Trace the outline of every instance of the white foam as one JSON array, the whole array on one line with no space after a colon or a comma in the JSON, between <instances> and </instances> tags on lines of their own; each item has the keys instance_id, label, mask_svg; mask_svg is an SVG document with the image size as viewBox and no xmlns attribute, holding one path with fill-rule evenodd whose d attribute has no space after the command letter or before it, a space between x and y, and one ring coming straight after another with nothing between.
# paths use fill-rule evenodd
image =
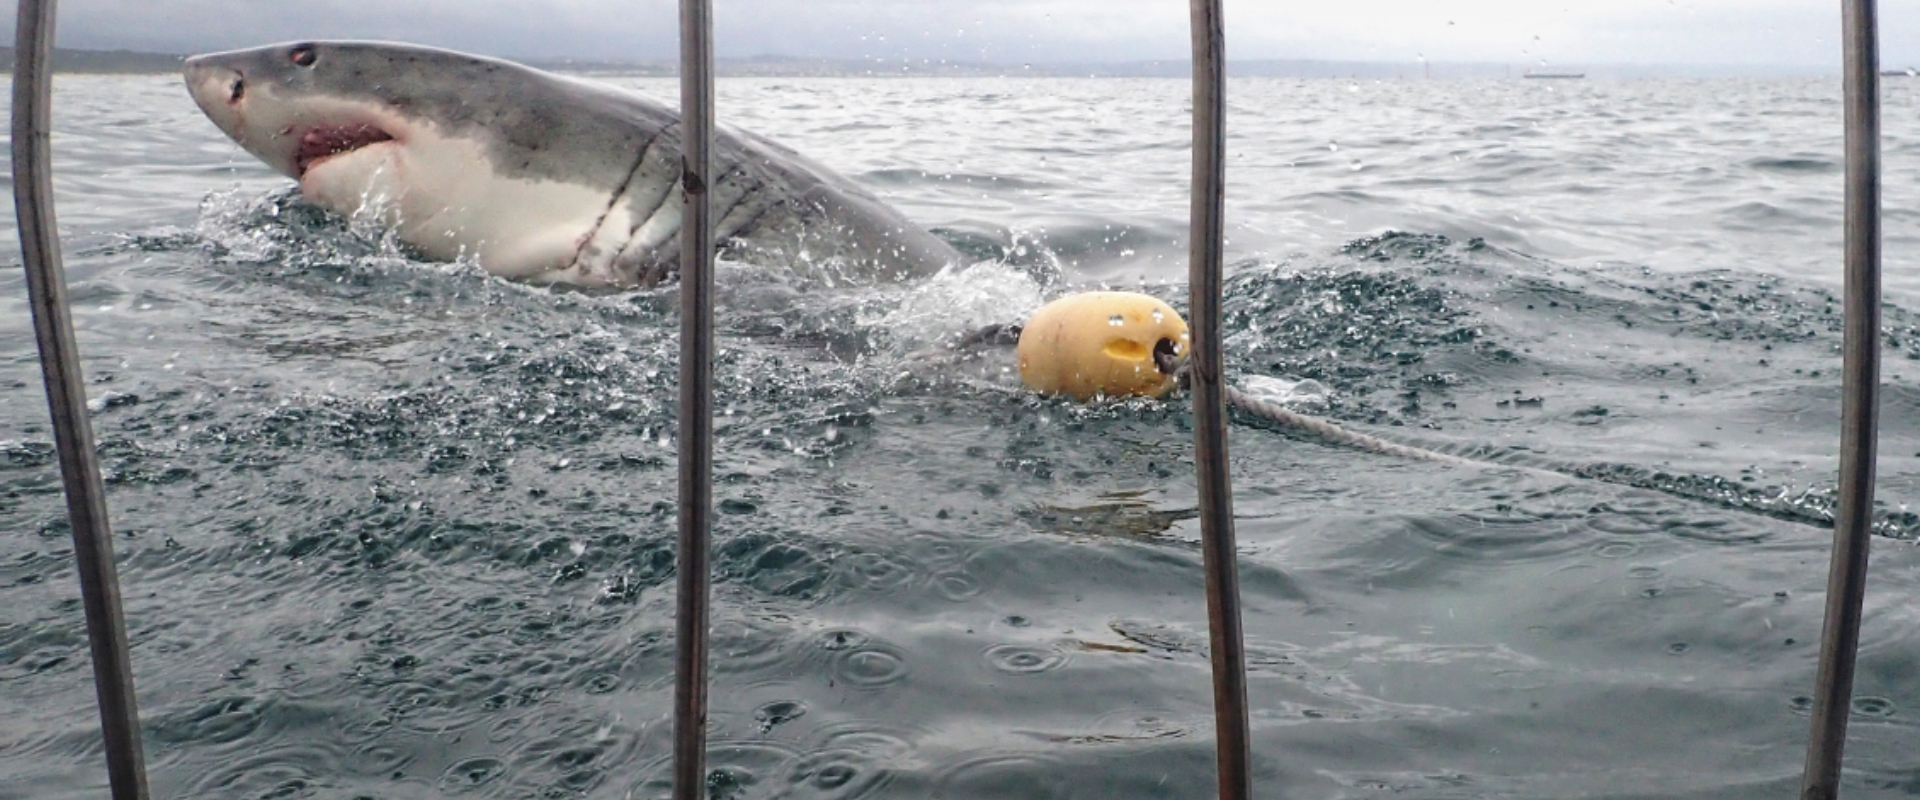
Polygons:
<instances>
[{"instance_id":1,"label":"white foam","mask_svg":"<svg viewBox=\"0 0 1920 800\"><path fill-rule=\"evenodd\" d=\"M863 326L877 328L905 343L925 343L954 333L989 325L1021 322L1042 304L1042 287L1021 270L1002 263L983 261L970 266L945 268L927 280L905 289L884 313L859 320Z\"/></svg>"}]
</instances>

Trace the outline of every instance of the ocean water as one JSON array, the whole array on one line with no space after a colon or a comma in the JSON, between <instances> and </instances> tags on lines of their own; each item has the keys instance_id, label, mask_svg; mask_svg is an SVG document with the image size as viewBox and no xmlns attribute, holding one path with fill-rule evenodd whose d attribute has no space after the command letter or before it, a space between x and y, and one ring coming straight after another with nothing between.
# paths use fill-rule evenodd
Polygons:
<instances>
[{"instance_id":1,"label":"ocean water","mask_svg":"<svg viewBox=\"0 0 1920 800\"><path fill-rule=\"evenodd\" d=\"M1234 380L1289 387L1302 408L1383 437L1576 473L1444 466L1345 450L1238 419L1231 442L1258 796L1298 798L1736 798L1793 796L1800 774L1820 622L1838 420L1840 155L1838 81L1242 81L1230 86L1228 357ZM57 83L56 180L73 298L112 508L155 796L216 798L665 797L670 741L676 319L672 289L606 295L530 288L487 277L472 265L419 263L377 231L314 210L204 121L172 77L61 77ZM720 117L793 146L874 189L981 262L920 284L830 283L737 264L721 270L711 796L718 798L1205 798L1214 789L1209 676L1188 414L1179 403L1069 404L1021 392L1004 351L956 366L916 355L957 330L1019 319L1049 296L1097 286L1144 290L1184 306L1188 85L1159 80L723 80ZM8 238L0 289L0 799L95 798L105 785L83 625L16 249ZM1887 353L1876 539L1846 772L1848 798L1920 796L1920 520L1907 510L1920 491L1920 90L1897 79L1886 84ZM671 99L670 82L616 81Z\"/></svg>"}]
</instances>

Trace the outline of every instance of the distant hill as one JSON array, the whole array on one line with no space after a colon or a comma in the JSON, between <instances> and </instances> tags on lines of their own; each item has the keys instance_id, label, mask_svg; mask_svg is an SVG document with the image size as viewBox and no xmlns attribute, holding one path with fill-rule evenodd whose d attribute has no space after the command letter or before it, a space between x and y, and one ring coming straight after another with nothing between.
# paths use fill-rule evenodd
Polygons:
<instances>
[{"instance_id":1,"label":"distant hill","mask_svg":"<svg viewBox=\"0 0 1920 800\"><path fill-rule=\"evenodd\" d=\"M117 50L106 51L67 49L56 49L53 60L55 72L106 74L154 74L179 72L184 56ZM7 74L11 74L15 61L14 47L0 47L0 58Z\"/></svg>"}]
</instances>

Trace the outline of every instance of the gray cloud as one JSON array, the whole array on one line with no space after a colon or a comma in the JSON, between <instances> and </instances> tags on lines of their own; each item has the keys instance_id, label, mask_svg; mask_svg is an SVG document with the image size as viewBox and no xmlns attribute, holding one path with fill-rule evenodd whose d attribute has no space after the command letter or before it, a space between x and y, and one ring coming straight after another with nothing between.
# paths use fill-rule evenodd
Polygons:
<instances>
[{"instance_id":1,"label":"gray cloud","mask_svg":"<svg viewBox=\"0 0 1920 800\"><path fill-rule=\"evenodd\" d=\"M1838 3L1791 0L1359 0L1329 3L1227 0L1231 57L1399 61L1417 60L1576 63L1760 64L1827 67L1837 64ZM255 0L70 0L62 4L61 40L64 46L190 52L300 38L380 38L406 40L519 57L666 58L675 53L676 3L672 0L313 0L285 4ZM723 56L784 55L847 58L919 58L990 62L1177 59L1187 54L1186 4L1177 0L718 0L716 11L718 47ZM1901 65L1920 57L1920 0L1881 2L1885 62Z\"/></svg>"}]
</instances>

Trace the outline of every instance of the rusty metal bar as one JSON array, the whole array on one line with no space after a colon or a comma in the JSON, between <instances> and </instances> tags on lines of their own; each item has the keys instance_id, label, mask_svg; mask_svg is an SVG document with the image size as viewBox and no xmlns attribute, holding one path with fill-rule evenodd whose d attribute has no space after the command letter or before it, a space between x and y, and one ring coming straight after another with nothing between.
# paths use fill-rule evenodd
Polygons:
<instances>
[{"instance_id":1,"label":"rusty metal bar","mask_svg":"<svg viewBox=\"0 0 1920 800\"><path fill-rule=\"evenodd\" d=\"M1808 750L1801 797L1810 800L1830 800L1838 795L1866 586L1872 523L1877 435L1880 332L1881 259L1878 32L1876 0L1842 0L1845 139L1845 269L1843 393L1839 491L1833 547Z\"/></svg>"},{"instance_id":2,"label":"rusty metal bar","mask_svg":"<svg viewBox=\"0 0 1920 800\"><path fill-rule=\"evenodd\" d=\"M1219 793L1220 800L1245 800L1250 794L1250 756L1245 663L1228 463L1225 393L1220 329L1223 275L1225 151L1224 32L1220 0L1191 0L1193 59L1193 176L1190 226L1190 273L1191 371L1198 489L1212 658Z\"/></svg>"},{"instance_id":3,"label":"rusty metal bar","mask_svg":"<svg viewBox=\"0 0 1920 800\"><path fill-rule=\"evenodd\" d=\"M29 296L74 543L105 745L111 796L115 800L145 800L148 794L131 663L104 490L87 408L84 382L68 299L57 229L52 188L50 147L52 60L56 6L54 0L20 0L17 20L11 134L14 195Z\"/></svg>"},{"instance_id":4,"label":"rusty metal bar","mask_svg":"<svg viewBox=\"0 0 1920 800\"><path fill-rule=\"evenodd\" d=\"M679 538L678 542L673 787L674 800L704 800L707 793L705 767L708 696L707 668L711 571L710 552L712 476L713 228L709 193L712 137L714 127L712 25L710 0L681 0L681 103L684 137L682 188L685 207L681 229L680 300L682 318L678 422Z\"/></svg>"}]
</instances>

